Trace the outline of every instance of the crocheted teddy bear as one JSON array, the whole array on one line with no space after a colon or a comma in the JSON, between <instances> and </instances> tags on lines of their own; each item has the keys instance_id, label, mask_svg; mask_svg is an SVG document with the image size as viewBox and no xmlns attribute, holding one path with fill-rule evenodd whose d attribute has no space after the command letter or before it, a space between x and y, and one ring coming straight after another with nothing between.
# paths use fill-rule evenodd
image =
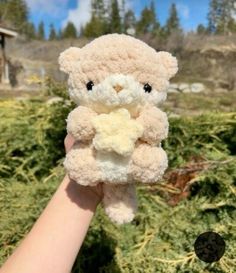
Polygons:
<instances>
[{"instance_id":1,"label":"crocheted teddy bear","mask_svg":"<svg viewBox=\"0 0 236 273\"><path fill-rule=\"evenodd\" d=\"M59 59L60 69L68 74L69 92L71 99L79 106L68 114L67 125L67 131L74 137L76 141L72 149L66 156L64 163L65 168L70 178L82 185L89 185L94 186L103 181L104 198L103 203L105 211L112 220L119 224L129 222L133 219L137 208L137 202L135 192L135 183L154 183L160 180L168 165L167 155L161 146L161 141L167 137L168 131L168 120L166 114L160 110L157 106L166 99L169 79L175 75L178 69L176 58L167 52L157 52L145 43L128 35L120 34L109 34L97 38L82 48L72 47L61 53Z\"/></svg>"}]
</instances>

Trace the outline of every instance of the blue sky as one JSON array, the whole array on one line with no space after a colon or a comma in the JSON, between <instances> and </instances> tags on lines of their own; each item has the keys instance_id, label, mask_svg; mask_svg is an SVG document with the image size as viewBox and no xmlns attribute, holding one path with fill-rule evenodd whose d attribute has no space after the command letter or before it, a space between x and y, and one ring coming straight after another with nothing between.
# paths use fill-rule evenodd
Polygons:
<instances>
[{"instance_id":1,"label":"blue sky","mask_svg":"<svg viewBox=\"0 0 236 273\"><path fill-rule=\"evenodd\" d=\"M26 0L30 8L30 19L37 26L42 19L45 25L47 35L50 23L54 24L57 30L64 26L69 21L74 22L79 31L81 25L85 24L90 18L90 0ZM169 10L171 3L175 3L177 7L182 27L187 31L196 29L197 25L201 23L205 25L207 24L207 17L209 2L211 0L155 0L155 2L157 17L162 25L164 24L168 16ZM127 8L133 9L138 19L141 11L145 5L150 5L150 0L126 0Z\"/></svg>"}]
</instances>

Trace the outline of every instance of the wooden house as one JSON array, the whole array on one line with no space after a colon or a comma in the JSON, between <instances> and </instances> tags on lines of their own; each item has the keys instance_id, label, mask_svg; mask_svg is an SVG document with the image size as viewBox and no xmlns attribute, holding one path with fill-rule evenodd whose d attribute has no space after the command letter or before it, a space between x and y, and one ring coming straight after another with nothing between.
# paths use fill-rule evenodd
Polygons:
<instances>
[{"instance_id":1,"label":"wooden house","mask_svg":"<svg viewBox=\"0 0 236 273\"><path fill-rule=\"evenodd\" d=\"M6 46L6 38L13 38L17 36L17 32L14 31L8 28L6 28L0 25L0 84L8 84L10 83L9 78L9 69L8 62L5 50Z\"/></svg>"}]
</instances>

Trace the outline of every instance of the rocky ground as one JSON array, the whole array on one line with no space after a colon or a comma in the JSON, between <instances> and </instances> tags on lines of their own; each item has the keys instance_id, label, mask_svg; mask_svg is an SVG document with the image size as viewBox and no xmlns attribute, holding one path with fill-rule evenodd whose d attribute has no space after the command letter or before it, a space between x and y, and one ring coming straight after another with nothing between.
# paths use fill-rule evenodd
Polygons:
<instances>
[{"instance_id":1,"label":"rocky ground","mask_svg":"<svg viewBox=\"0 0 236 273\"><path fill-rule=\"evenodd\" d=\"M177 57L179 64L179 71L176 77L172 81L168 90L169 95L167 100L163 106L166 110L178 114L196 114L206 110L234 111L236 107L236 36L226 37L218 37L214 36L200 37L196 35L189 35L184 38L180 49L172 46L168 42L165 48L159 48L156 42L149 43L157 50L166 50L173 53ZM90 41L84 39L43 42L37 41L26 42L19 39L7 41L7 55L10 61L10 74L11 86L0 85L0 98L4 98L15 97L19 99L24 99L44 95L46 87L46 83L48 76L58 82L66 83L66 76L59 71L57 60L60 52L71 46L76 46L81 47Z\"/></svg>"},{"instance_id":2,"label":"rocky ground","mask_svg":"<svg viewBox=\"0 0 236 273\"><path fill-rule=\"evenodd\" d=\"M158 47L158 41L146 41L157 50L165 50L170 52L177 57L179 64L179 71L170 88L170 92L182 92L187 93L191 92L196 93L208 90L216 90L216 92L236 90L236 36L225 37L217 36L201 36L189 34L182 39L180 46L170 41L162 48ZM10 77L11 83L16 90L39 90L43 81L48 76L58 81L65 81L65 75L59 71L57 62L60 52L71 46L83 47L90 40L83 39L56 41L24 41L20 38L7 41L7 55L10 61Z\"/></svg>"}]
</instances>

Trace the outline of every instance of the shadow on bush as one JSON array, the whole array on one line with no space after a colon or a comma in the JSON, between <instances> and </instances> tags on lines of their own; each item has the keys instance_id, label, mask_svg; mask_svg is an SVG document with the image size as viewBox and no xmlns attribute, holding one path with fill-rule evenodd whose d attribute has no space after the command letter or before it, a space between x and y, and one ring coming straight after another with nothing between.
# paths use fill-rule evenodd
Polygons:
<instances>
[{"instance_id":1,"label":"shadow on bush","mask_svg":"<svg viewBox=\"0 0 236 273\"><path fill-rule=\"evenodd\" d=\"M121 273L114 260L116 243L114 239L110 238L104 230L100 227L101 230L99 231L96 229L90 229L86 240L82 247L74 265L71 273L110 273L108 272L117 273Z\"/></svg>"}]
</instances>

